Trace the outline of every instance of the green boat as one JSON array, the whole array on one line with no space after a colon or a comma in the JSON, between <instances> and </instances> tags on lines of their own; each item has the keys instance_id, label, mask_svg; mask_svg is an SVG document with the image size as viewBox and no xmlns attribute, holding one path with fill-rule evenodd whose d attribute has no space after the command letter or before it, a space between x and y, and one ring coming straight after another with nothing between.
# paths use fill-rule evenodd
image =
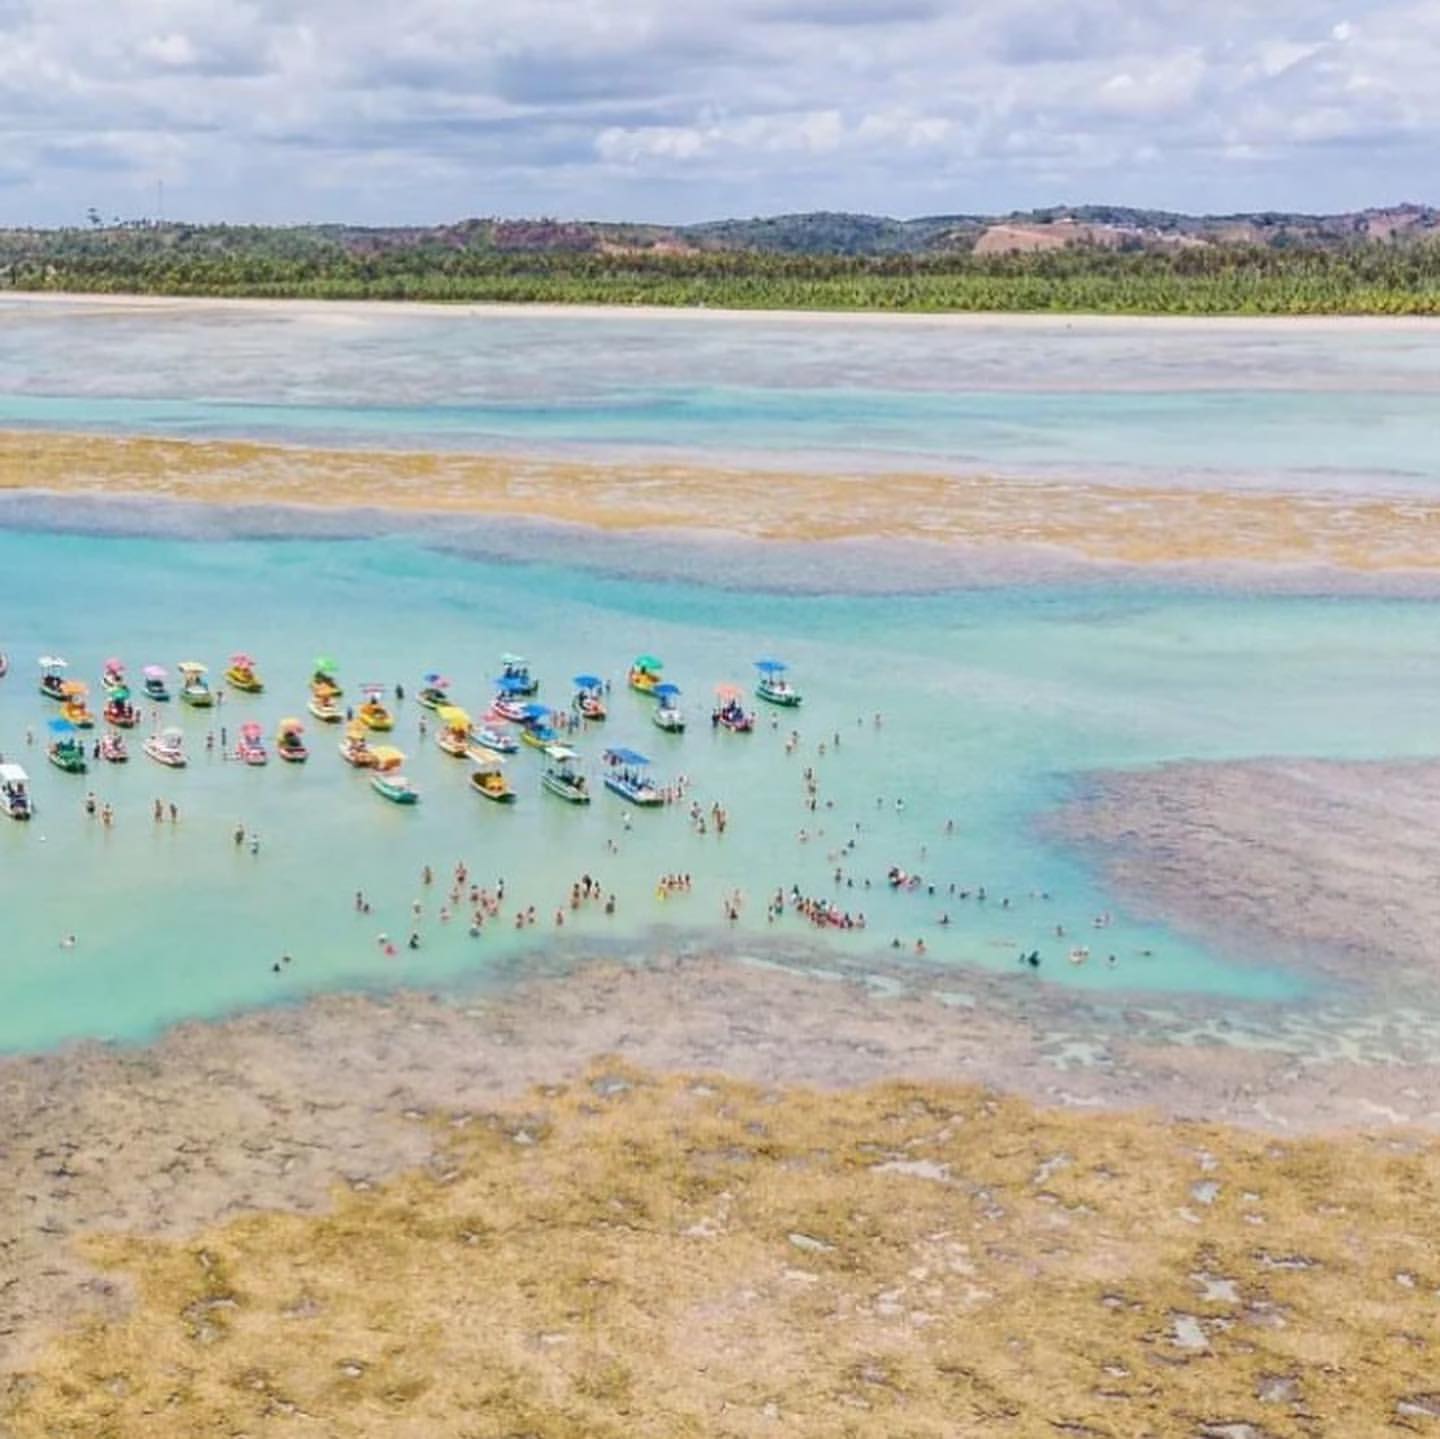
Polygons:
<instances>
[{"instance_id":1,"label":"green boat","mask_svg":"<svg viewBox=\"0 0 1440 1439\"><path fill-rule=\"evenodd\" d=\"M784 677L789 667L783 662L772 659L763 659L755 662L759 677L755 690L757 697L769 703L784 707L797 707L802 704L803 695Z\"/></svg>"},{"instance_id":2,"label":"green boat","mask_svg":"<svg viewBox=\"0 0 1440 1439\"><path fill-rule=\"evenodd\" d=\"M47 756L53 765L64 772L74 774L83 774L89 771L85 745L78 737L74 726L64 720L53 720L49 727L53 737L48 747Z\"/></svg>"},{"instance_id":3,"label":"green boat","mask_svg":"<svg viewBox=\"0 0 1440 1439\"><path fill-rule=\"evenodd\" d=\"M375 773L371 779L371 787L384 798L394 803L404 805L413 805L419 802L419 793L405 776L380 773Z\"/></svg>"}]
</instances>

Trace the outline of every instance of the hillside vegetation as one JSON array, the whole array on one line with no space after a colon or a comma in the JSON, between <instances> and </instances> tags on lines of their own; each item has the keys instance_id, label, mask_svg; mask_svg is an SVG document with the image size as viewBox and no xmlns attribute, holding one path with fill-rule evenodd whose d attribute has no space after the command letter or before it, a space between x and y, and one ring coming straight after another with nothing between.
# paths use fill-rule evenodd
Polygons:
<instances>
[{"instance_id":1,"label":"hillside vegetation","mask_svg":"<svg viewBox=\"0 0 1440 1439\"><path fill-rule=\"evenodd\" d=\"M261 227L120 224L82 229L0 231L0 285L19 290L226 296L536 302L895 311L1038 311L1158 314L1440 314L1440 213L1418 207L1337 217L1270 216L1192 217L1099 207L994 218L951 216L902 221L868 216L821 214L676 227L478 219L433 228Z\"/></svg>"}]
</instances>

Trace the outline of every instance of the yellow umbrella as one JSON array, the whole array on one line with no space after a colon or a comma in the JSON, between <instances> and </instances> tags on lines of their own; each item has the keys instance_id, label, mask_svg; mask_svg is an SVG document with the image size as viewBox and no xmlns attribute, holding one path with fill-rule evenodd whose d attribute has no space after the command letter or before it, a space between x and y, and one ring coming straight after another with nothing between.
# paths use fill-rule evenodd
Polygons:
<instances>
[{"instance_id":1,"label":"yellow umbrella","mask_svg":"<svg viewBox=\"0 0 1440 1439\"><path fill-rule=\"evenodd\" d=\"M465 710L457 706L445 705L437 708L436 715L447 728L468 731L471 725L471 718Z\"/></svg>"}]
</instances>

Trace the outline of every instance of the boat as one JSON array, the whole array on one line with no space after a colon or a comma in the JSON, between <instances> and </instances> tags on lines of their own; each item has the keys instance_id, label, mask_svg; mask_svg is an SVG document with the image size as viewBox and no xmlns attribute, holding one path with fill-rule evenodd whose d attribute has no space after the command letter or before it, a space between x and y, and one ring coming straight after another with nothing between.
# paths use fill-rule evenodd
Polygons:
<instances>
[{"instance_id":1,"label":"boat","mask_svg":"<svg viewBox=\"0 0 1440 1439\"><path fill-rule=\"evenodd\" d=\"M105 660L102 668L101 685L108 695L128 687L124 664L120 659L112 657Z\"/></svg>"},{"instance_id":2,"label":"boat","mask_svg":"<svg viewBox=\"0 0 1440 1439\"><path fill-rule=\"evenodd\" d=\"M685 717L677 702L681 692L679 686L669 682L662 682L654 687L653 694L658 702L652 716L652 721L658 728L671 733L683 733L686 725Z\"/></svg>"},{"instance_id":3,"label":"boat","mask_svg":"<svg viewBox=\"0 0 1440 1439\"><path fill-rule=\"evenodd\" d=\"M605 787L634 804L646 807L659 805L664 801L658 787L646 771L650 763L649 759L633 750L625 748L615 748L604 751L604 758L607 768L604 778Z\"/></svg>"},{"instance_id":4,"label":"boat","mask_svg":"<svg viewBox=\"0 0 1440 1439\"><path fill-rule=\"evenodd\" d=\"M261 725L252 721L241 726L235 752L235 758L250 766L262 766L268 763L268 755L263 742Z\"/></svg>"},{"instance_id":5,"label":"boat","mask_svg":"<svg viewBox=\"0 0 1440 1439\"><path fill-rule=\"evenodd\" d=\"M0 763L0 811L15 820L27 820L33 817L34 809L29 789L29 777L21 766L11 763Z\"/></svg>"},{"instance_id":6,"label":"boat","mask_svg":"<svg viewBox=\"0 0 1440 1439\"><path fill-rule=\"evenodd\" d=\"M784 677L789 667L784 662L773 659L762 659L755 662L759 677L755 691L757 697L772 704L784 707L798 707L802 702L802 696Z\"/></svg>"},{"instance_id":7,"label":"boat","mask_svg":"<svg viewBox=\"0 0 1440 1439\"><path fill-rule=\"evenodd\" d=\"M48 724L52 737L47 750L47 757L54 766L66 773L79 774L87 773L88 767L85 744L79 737L74 726L66 719L54 719Z\"/></svg>"},{"instance_id":8,"label":"boat","mask_svg":"<svg viewBox=\"0 0 1440 1439\"><path fill-rule=\"evenodd\" d=\"M505 761L499 755L492 755L487 758L477 760L469 778L470 786L487 799L502 803L513 803L516 797L503 772Z\"/></svg>"},{"instance_id":9,"label":"boat","mask_svg":"<svg viewBox=\"0 0 1440 1439\"><path fill-rule=\"evenodd\" d=\"M405 759L403 752L389 746L378 746L373 751L373 772L370 783L373 789L383 797L396 804L413 805L419 801L419 793L411 783L400 771Z\"/></svg>"},{"instance_id":10,"label":"boat","mask_svg":"<svg viewBox=\"0 0 1440 1439\"><path fill-rule=\"evenodd\" d=\"M4 651L0 649L0 678L4 678L9 673L10 662L8 654Z\"/></svg>"},{"instance_id":11,"label":"boat","mask_svg":"<svg viewBox=\"0 0 1440 1439\"><path fill-rule=\"evenodd\" d=\"M301 737L304 730L303 722L294 717L288 717L281 720L276 733L276 752L281 760L290 763L304 763L308 758L308 750Z\"/></svg>"},{"instance_id":12,"label":"boat","mask_svg":"<svg viewBox=\"0 0 1440 1439\"><path fill-rule=\"evenodd\" d=\"M519 655L507 653L501 656L502 672L501 679L515 686L515 693L524 696L532 696L539 692L539 681L530 672L528 661Z\"/></svg>"},{"instance_id":13,"label":"boat","mask_svg":"<svg viewBox=\"0 0 1440 1439\"><path fill-rule=\"evenodd\" d=\"M436 744L444 752L458 758L467 758L469 749L471 732L471 719L468 712L456 706L447 704L438 708L435 713L441 725L436 734Z\"/></svg>"},{"instance_id":14,"label":"boat","mask_svg":"<svg viewBox=\"0 0 1440 1439\"><path fill-rule=\"evenodd\" d=\"M607 716L607 708L604 699L604 681L597 676L585 674L575 676L572 681L576 691L571 705L583 719L593 721L604 721Z\"/></svg>"},{"instance_id":15,"label":"boat","mask_svg":"<svg viewBox=\"0 0 1440 1439\"><path fill-rule=\"evenodd\" d=\"M530 692L525 688L525 682L515 677L502 675L495 678L496 694L490 706L490 713L502 719L522 724L530 707L525 701L525 695Z\"/></svg>"},{"instance_id":16,"label":"boat","mask_svg":"<svg viewBox=\"0 0 1440 1439\"><path fill-rule=\"evenodd\" d=\"M177 665L182 680L179 695L182 702L195 708L208 708L214 705L214 695L207 678L208 667L196 661L184 661Z\"/></svg>"},{"instance_id":17,"label":"boat","mask_svg":"<svg viewBox=\"0 0 1440 1439\"><path fill-rule=\"evenodd\" d=\"M394 717L381 699L387 688L383 685L371 683L360 686L361 691L365 698L356 711L356 718L369 729L375 731L388 731L393 729Z\"/></svg>"},{"instance_id":18,"label":"boat","mask_svg":"<svg viewBox=\"0 0 1440 1439\"><path fill-rule=\"evenodd\" d=\"M518 742L508 731L493 724L486 724L472 731L472 754L476 746L493 753L506 755L518 752Z\"/></svg>"},{"instance_id":19,"label":"boat","mask_svg":"<svg viewBox=\"0 0 1440 1439\"><path fill-rule=\"evenodd\" d=\"M327 690L338 698L344 693L336 677L338 667L337 663L332 657L323 655L315 658L311 684L312 692Z\"/></svg>"},{"instance_id":20,"label":"boat","mask_svg":"<svg viewBox=\"0 0 1440 1439\"><path fill-rule=\"evenodd\" d=\"M232 655L225 673L225 680L234 688L242 692L257 694L263 692L264 684L256 669L256 662L252 657L242 652Z\"/></svg>"},{"instance_id":21,"label":"boat","mask_svg":"<svg viewBox=\"0 0 1440 1439\"><path fill-rule=\"evenodd\" d=\"M653 695L656 686L662 682L663 661L653 655L642 654L634 660L628 673L628 683L633 690L646 695Z\"/></svg>"},{"instance_id":22,"label":"boat","mask_svg":"<svg viewBox=\"0 0 1440 1439\"><path fill-rule=\"evenodd\" d=\"M122 735L114 731L108 731L98 742L99 757L108 763L126 763L129 759L129 752Z\"/></svg>"},{"instance_id":23,"label":"boat","mask_svg":"<svg viewBox=\"0 0 1440 1439\"><path fill-rule=\"evenodd\" d=\"M39 684L41 695L58 702L63 702L65 698L64 687L64 672L68 667L68 662L63 658L55 656L46 656L39 659L41 675Z\"/></svg>"},{"instance_id":24,"label":"boat","mask_svg":"<svg viewBox=\"0 0 1440 1439\"><path fill-rule=\"evenodd\" d=\"M537 704L526 705L524 718L520 733L520 742L531 747L542 750L559 740L559 732L548 723L552 713L547 707Z\"/></svg>"},{"instance_id":25,"label":"boat","mask_svg":"<svg viewBox=\"0 0 1440 1439\"><path fill-rule=\"evenodd\" d=\"M171 698L168 686L168 673L163 667L152 665L145 667L142 673L145 694L148 699L157 702L168 702Z\"/></svg>"},{"instance_id":26,"label":"boat","mask_svg":"<svg viewBox=\"0 0 1440 1439\"><path fill-rule=\"evenodd\" d=\"M340 691L317 682L312 684L312 694L307 706L310 713L317 719L325 723L337 723L344 719L344 708L340 701Z\"/></svg>"},{"instance_id":27,"label":"boat","mask_svg":"<svg viewBox=\"0 0 1440 1439\"><path fill-rule=\"evenodd\" d=\"M122 685L110 692L103 710L103 716L107 724L122 729L134 728L139 721L139 714L133 705L128 687Z\"/></svg>"},{"instance_id":28,"label":"boat","mask_svg":"<svg viewBox=\"0 0 1440 1439\"><path fill-rule=\"evenodd\" d=\"M586 779L575 767L580 757L576 751L565 745L549 745L545 752L550 763L542 773L541 782L545 789L568 803L577 804L589 804L591 797Z\"/></svg>"},{"instance_id":29,"label":"boat","mask_svg":"<svg viewBox=\"0 0 1440 1439\"><path fill-rule=\"evenodd\" d=\"M716 704L712 712L712 725L717 728L723 728L735 733L752 733L756 724L754 713L745 710L741 701L741 692L738 686L726 684L716 686Z\"/></svg>"},{"instance_id":30,"label":"boat","mask_svg":"<svg viewBox=\"0 0 1440 1439\"><path fill-rule=\"evenodd\" d=\"M358 720L350 723L347 729L345 737L338 747L340 755L345 762L357 768L375 768L377 751L369 747L367 737L368 731Z\"/></svg>"},{"instance_id":31,"label":"boat","mask_svg":"<svg viewBox=\"0 0 1440 1439\"><path fill-rule=\"evenodd\" d=\"M422 677L422 685L416 697L419 704L428 709L435 710L440 706L449 702L447 693L451 682L438 672L429 672Z\"/></svg>"},{"instance_id":32,"label":"boat","mask_svg":"<svg viewBox=\"0 0 1440 1439\"><path fill-rule=\"evenodd\" d=\"M184 768L187 762L183 746L183 734L178 728L168 727L148 737L143 743L142 747L147 755L158 763L171 768Z\"/></svg>"},{"instance_id":33,"label":"boat","mask_svg":"<svg viewBox=\"0 0 1440 1439\"><path fill-rule=\"evenodd\" d=\"M88 687L83 681L72 680L63 682L64 700L61 710L62 717L67 720L77 729L89 729L94 727L94 717L88 706Z\"/></svg>"}]
</instances>

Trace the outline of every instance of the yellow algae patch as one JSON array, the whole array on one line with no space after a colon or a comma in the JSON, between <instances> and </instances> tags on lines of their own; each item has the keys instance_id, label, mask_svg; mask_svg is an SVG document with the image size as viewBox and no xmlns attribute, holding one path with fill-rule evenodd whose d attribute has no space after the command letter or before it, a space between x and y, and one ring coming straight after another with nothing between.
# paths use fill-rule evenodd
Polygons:
<instances>
[{"instance_id":1,"label":"yellow algae patch","mask_svg":"<svg viewBox=\"0 0 1440 1439\"><path fill-rule=\"evenodd\" d=\"M0 487L225 503L377 508L550 519L613 529L713 529L766 540L806 541L867 538L1058 547L1092 560L1150 565L1216 561L1287 565L1320 565L1361 571L1440 568L1440 506L1423 499L1123 485L904 472L839 474L648 462L600 463L491 455L305 449L255 443L0 432Z\"/></svg>"},{"instance_id":2,"label":"yellow algae patch","mask_svg":"<svg viewBox=\"0 0 1440 1439\"><path fill-rule=\"evenodd\" d=\"M426 1169L369 1192L342 1191L327 1215L254 1214L184 1242L118 1237L86 1241L88 1259L134 1276L138 1298L130 1316L64 1336L12 1383L0 1416L17 1438L300 1434L618 1439L623 1436L877 1435L1265 1436L1423 1431L1440 1407L1435 1316L1440 1277L1440 1146L1393 1135L1296 1142L1138 1116L1047 1113L980 1089L894 1083L848 1093L758 1089L718 1078L658 1077L603 1061L578 1083L533 1091L524 1104L493 1113L434 1115L437 1155Z\"/></svg>"}]
</instances>

